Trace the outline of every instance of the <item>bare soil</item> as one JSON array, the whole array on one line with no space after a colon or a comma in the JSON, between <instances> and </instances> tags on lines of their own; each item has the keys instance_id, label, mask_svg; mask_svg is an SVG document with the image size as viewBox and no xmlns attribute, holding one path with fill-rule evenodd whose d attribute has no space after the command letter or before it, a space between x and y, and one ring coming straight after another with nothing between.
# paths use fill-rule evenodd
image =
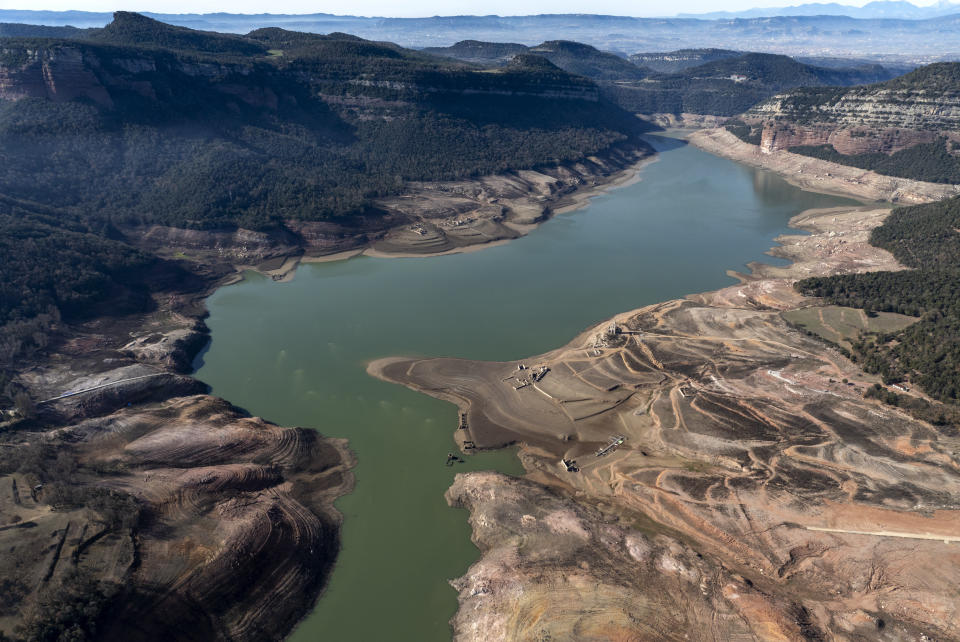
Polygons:
<instances>
[{"instance_id":1,"label":"bare soil","mask_svg":"<svg viewBox=\"0 0 960 642\"><path fill-rule=\"evenodd\" d=\"M960 557L954 541L960 534L960 437L950 428L932 426L862 395L874 380L837 351L787 324L780 312L811 305L791 285L805 276L900 268L890 254L868 245L869 231L884 220L888 207L866 206L804 212L791 222L811 234L783 236L772 253L794 261L787 267L753 265L738 285L625 313L587 331L560 349L519 362L489 363L450 359L391 359L372 363L370 373L458 404L470 427L457 435L487 449L516 441L528 475L524 482L478 472L461 475L447 497L452 504L470 508L475 541L484 555L454 586L460 590L460 609L453 621L457 640L516 639L885 640L960 639L960 604L956 599ZM906 199L908 186L900 184L886 195ZM877 195L886 188L872 182L867 193ZM725 141L724 135L707 132L708 142ZM939 185L925 197L950 191Z\"/></svg>"}]
</instances>

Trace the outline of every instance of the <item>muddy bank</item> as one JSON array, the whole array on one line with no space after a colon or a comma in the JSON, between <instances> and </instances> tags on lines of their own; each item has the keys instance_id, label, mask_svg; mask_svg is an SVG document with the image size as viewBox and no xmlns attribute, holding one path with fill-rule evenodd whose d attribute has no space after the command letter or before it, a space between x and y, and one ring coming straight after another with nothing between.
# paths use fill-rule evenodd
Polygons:
<instances>
[{"instance_id":1,"label":"muddy bank","mask_svg":"<svg viewBox=\"0 0 960 642\"><path fill-rule=\"evenodd\" d=\"M556 212L572 209L606 188L634 180L640 164L652 151L644 147L615 150L573 164L457 182L414 184L404 196L378 203L378 210L351 222L290 222L268 233L245 230L190 230L159 226L120 230L133 245L190 268L190 283L171 283L155 293L150 313L101 318L59 328L46 355L22 366L15 379L39 405L27 421L5 421L0 441L0 483L14 486L8 501L0 501L0 536L30 556L30 568L9 568L5 575L18 581L11 609L0 613L0 633L37 619L51 591L70 591L79 573L103 589L104 598L86 596L101 609L97 626L130 639L147 639L161 632L178 639L273 639L283 637L314 604L337 555L341 517L332 501L351 490L353 457L342 440L327 439L312 431L274 426L205 394L207 387L190 376L194 359L210 339L203 321L205 296L238 278L237 269L255 268L278 280L291 277L300 260L336 260L364 251L427 255L474 248L523 235ZM100 496L129 509L132 518L117 521ZM51 537L62 541L54 557L33 550Z\"/></svg>"},{"instance_id":2,"label":"muddy bank","mask_svg":"<svg viewBox=\"0 0 960 642\"><path fill-rule=\"evenodd\" d=\"M960 194L960 186L924 182L881 175L877 173L796 154L781 150L765 151L758 146L747 144L723 128L696 131L687 138L691 143L708 152L749 165L773 171L781 175L792 184L807 190L849 196L866 201L883 201L900 204L916 204L946 198Z\"/></svg>"},{"instance_id":3,"label":"muddy bank","mask_svg":"<svg viewBox=\"0 0 960 642\"><path fill-rule=\"evenodd\" d=\"M160 637L184 640L279 639L313 606L328 577L338 551L341 517L332 502L352 489L354 459L344 440L328 439L316 431L272 425L205 393L208 387L188 375L194 357L210 339L202 320L202 300L227 272L213 269L188 290L157 292L154 312L118 318L101 318L63 328L53 339L50 356L22 365L16 380L36 402L31 419L0 418L0 542L9 553L0 564L0 574L9 582L0 619L0 633L30 637L41 628L57 627L50 600L64 609L80 603L103 639L148 640Z\"/></svg>"},{"instance_id":4,"label":"muddy bank","mask_svg":"<svg viewBox=\"0 0 960 642\"><path fill-rule=\"evenodd\" d=\"M376 200L374 209L348 224L334 221L286 221L283 227L272 231L230 230L189 230L160 226L123 229L128 241L144 249L172 259L184 259L198 264L233 265L239 271L253 268L278 280L290 279L299 262L338 260L362 253L379 256L433 256L478 249L523 236L554 215L580 208L592 197L636 180L644 164L654 159L654 151L645 145L613 148L573 163L455 181L409 183L401 195Z\"/></svg>"},{"instance_id":5,"label":"muddy bank","mask_svg":"<svg viewBox=\"0 0 960 642\"><path fill-rule=\"evenodd\" d=\"M460 591L460 609L453 621L457 640L485 640L491 630L516 639L539 634L572 639L589 630L595 639L788 639L960 639L953 589L960 577L944 560L960 561L950 541L960 523L960 462L954 433L862 396L875 380L833 349L791 327L779 312L812 303L793 292L794 280L813 275L899 268L890 254L868 245L869 232L887 216L887 207L867 206L807 211L790 221L811 235L785 235L772 253L794 261L788 266L753 265L738 285L625 313L588 330L562 348L518 362L497 363L452 359L389 359L370 364L370 373L460 405L468 430L458 430L458 440L484 448L519 442L527 481L475 473L460 476L447 498L454 505L468 507L482 559L452 584ZM659 605L661 595L676 596L672 605Z\"/></svg>"}]
</instances>

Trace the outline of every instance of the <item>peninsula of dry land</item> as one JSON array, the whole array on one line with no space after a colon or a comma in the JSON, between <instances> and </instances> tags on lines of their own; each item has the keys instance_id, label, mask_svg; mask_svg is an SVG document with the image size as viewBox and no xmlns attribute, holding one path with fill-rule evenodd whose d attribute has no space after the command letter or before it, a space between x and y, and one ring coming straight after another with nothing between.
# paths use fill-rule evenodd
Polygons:
<instances>
[{"instance_id":1,"label":"peninsula of dry land","mask_svg":"<svg viewBox=\"0 0 960 642\"><path fill-rule=\"evenodd\" d=\"M901 327L913 320L895 314L872 320L852 310L821 308L792 289L794 281L808 276L899 269L892 255L869 244L869 233L889 214L886 206L866 206L804 212L791 222L811 234L782 236L774 254L793 260L787 268L758 265L738 285L628 312L591 328L562 348L518 362L490 363L451 359L389 359L371 363L370 373L458 404L466 419L457 436L466 451L518 443L527 475L522 480L491 473L461 474L447 495L450 504L467 508L482 558L455 582L461 606L453 620L456 640L539 639L878 640L960 638L957 592L960 531L960 439L952 427L932 425L863 395L877 380L800 325L815 325L823 336L873 324ZM837 176L833 167L803 165L814 186L881 200L918 201L951 195L953 188L882 178ZM719 131L692 136L704 148L731 143L724 155L739 157L745 152ZM778 171L794 172L788 158Z\"/></svg>"}]
</instances>

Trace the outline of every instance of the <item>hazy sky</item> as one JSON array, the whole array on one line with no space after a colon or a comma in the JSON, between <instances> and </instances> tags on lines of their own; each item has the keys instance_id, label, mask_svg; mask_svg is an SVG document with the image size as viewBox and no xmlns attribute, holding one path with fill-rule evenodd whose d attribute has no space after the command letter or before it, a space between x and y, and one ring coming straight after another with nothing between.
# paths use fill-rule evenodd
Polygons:
<instances>
[{"instance_id":1,"label":"hazy sky","mask_svg":"<svg viewBox=\"0 0 960 642\"><path fill-rule=\"evenodd\" d=\"M690 13L802 4L809 0L725 0L721 2L706 0L419 0L394 1L386 0L0 0L0 9L28 9L110 11L119 9L165 13L198 13L219 12L242 13L327 13L374 16L421 16L474 14L523 15L541 13L585 13L642 16L668 16L681 12ZM845 4L862 6L867 0L840 1ZM914 0L914 4L923 5L933 4L935 0Z\"/></svg>"}]
</instances>

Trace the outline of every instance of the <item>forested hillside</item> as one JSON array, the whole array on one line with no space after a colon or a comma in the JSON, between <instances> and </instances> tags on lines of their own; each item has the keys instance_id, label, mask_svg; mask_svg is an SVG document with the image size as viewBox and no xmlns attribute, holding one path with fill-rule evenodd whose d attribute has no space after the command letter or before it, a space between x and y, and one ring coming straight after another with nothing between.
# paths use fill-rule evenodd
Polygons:
<instances>
[{"instance_id":1,"label":"forested hillside","mask_svg":"<svg viewBox=\"0 0 960 642\"><path fill-rule=\"evenodd\" d=\"M642 126L627 114L599 100L594 84L553 67L515 65L493 75L453 62L444 62L393 46L342 36L299 36L276 30L256 32L247 38L205 33L166 25L132 14L118 14L117 20L85 42L52 42L37 50L33 42L7 40L0 61L12 79L0 96L20 98L0 102L0 193L57 207L82 208L95 217L127 223L155 223L192 227L236 225L263 229L291 218L316 219L348 216L369 207L371 198L399 191L408 180L456 178L576 159L618 143L635 143ZM56 88L55 96L36 91L36 77L47 72Z\"/></svg>"},{"instance_id":2,"label":"forested hillside","mask_svg":"<svg viewBox=\"0 0 960 642\"><path fill-rule=\"evenodd\" d=\"M241 37L168 26L136 14L118 13L113 23L80 39L5 38L0 56L0 238L4 260L0 265L0 327L5 327L2 359L44 343L43 326L56 317L83 318L108 297L135 309L150 304L139 277L157 267L153 259L125 245L123 235L153 224L199 229L281 229L292 220L334 220L348 225L354 216L377 217L375 198L401 192L408 181L454 179L573 161L612 147L649 150L639 137L646 127L630 114L602 99L595 84L533 56L492 73L465 64L343 34L315 35L266 28Z\"/></svg>"},{"instance_id":3,"label":"forested hillside","mask_svg":"<svg viewBox=\"0 0 960 642\"><path fill-rule=\"evenodd\" d=\"M449 47L435 47L425 48L422 52L433 55L488 66L499 66L506 65L516 56L522 54L533 54L544 57L562 70L601 82L633 81L642 79L649 74L649 70L639 67L628 60L609 52L603 52L592 46L573 41L557 40L547 41L531 47L514 43L499 43L469 40L459 42Z\"/></svg>"},{"instance_id":4,"label":"forested hillside","mask_svg":"<svg viewBox=\"0 0 960 642\"><path fill-rule=\"evenodd\" d=\"M870 243L888 250L903 264L913 269L897 272L881 272L806 279L796 285L806 295L823 297L832 302L873 311L889 311L922 317L919 321L900 332L887 335L865 337L854 345L856 355L867 372L881 373L886 384L907 380L917 383L930 395L942 401L960 404L960 231L960 197L944 201L895 210L883 225L873 231Z\"/></svg>"},{"instance_id":5,"label":"forested hillside","mask_svg":"<svg viewBox=\"0 0 960 642\"><path fill-rule=\"evenodd\" d=\"M80 29L69 26L50 26L16 23L0 23L0 38L5 37L26 37L57 38L84 38L93 30L87 29Z\"/></svg>"},{"instance_id":6,"label":"forested hillside","mask_svg":"<svg viewBox=\"0 0 960 642\"><path fill-rule=\"evenodd\" d=\"M789 147L791 152L876 172L880 174L928 182L954 184L960 183L960 157L957 153L958 143L942 136L929 143L922 143L888 154L881 152L871 152L855 154L842 154L831 145L806 146L802 145Z\"/></svg>"},{"instance_id":7,"label":"forested hillside","mask_svg":"<svg viewBox=\"0 0 960 642\"><path fill-rule=\"evenodd\" d=\"M61 215L27 207L2 199L0 205L0 254L3 258L0 287L0 364L8 363L16 356L33 349L46 347L46 332L63 318L71 321L83 318L109 299L111 312L117 315L149 308L148 288L142 283L145 273L158 265L156 260L120 241L108 238L103 230L95 231L82 222L65 218Z\"/></svg>"},{"instance_id":8,"label":"forested hillside","mask_svg":"<svg viewBox=\"0 0 960 642\"><path fill-rule=\"evenodd\" d=\"M545 42L531 48L528 52L543 56L563 70L599 81L608 82L640 80L649 74L646 70L612 53L602 52L591 46L575 42L558 40Z\"/></svg>"}]
</instances>

